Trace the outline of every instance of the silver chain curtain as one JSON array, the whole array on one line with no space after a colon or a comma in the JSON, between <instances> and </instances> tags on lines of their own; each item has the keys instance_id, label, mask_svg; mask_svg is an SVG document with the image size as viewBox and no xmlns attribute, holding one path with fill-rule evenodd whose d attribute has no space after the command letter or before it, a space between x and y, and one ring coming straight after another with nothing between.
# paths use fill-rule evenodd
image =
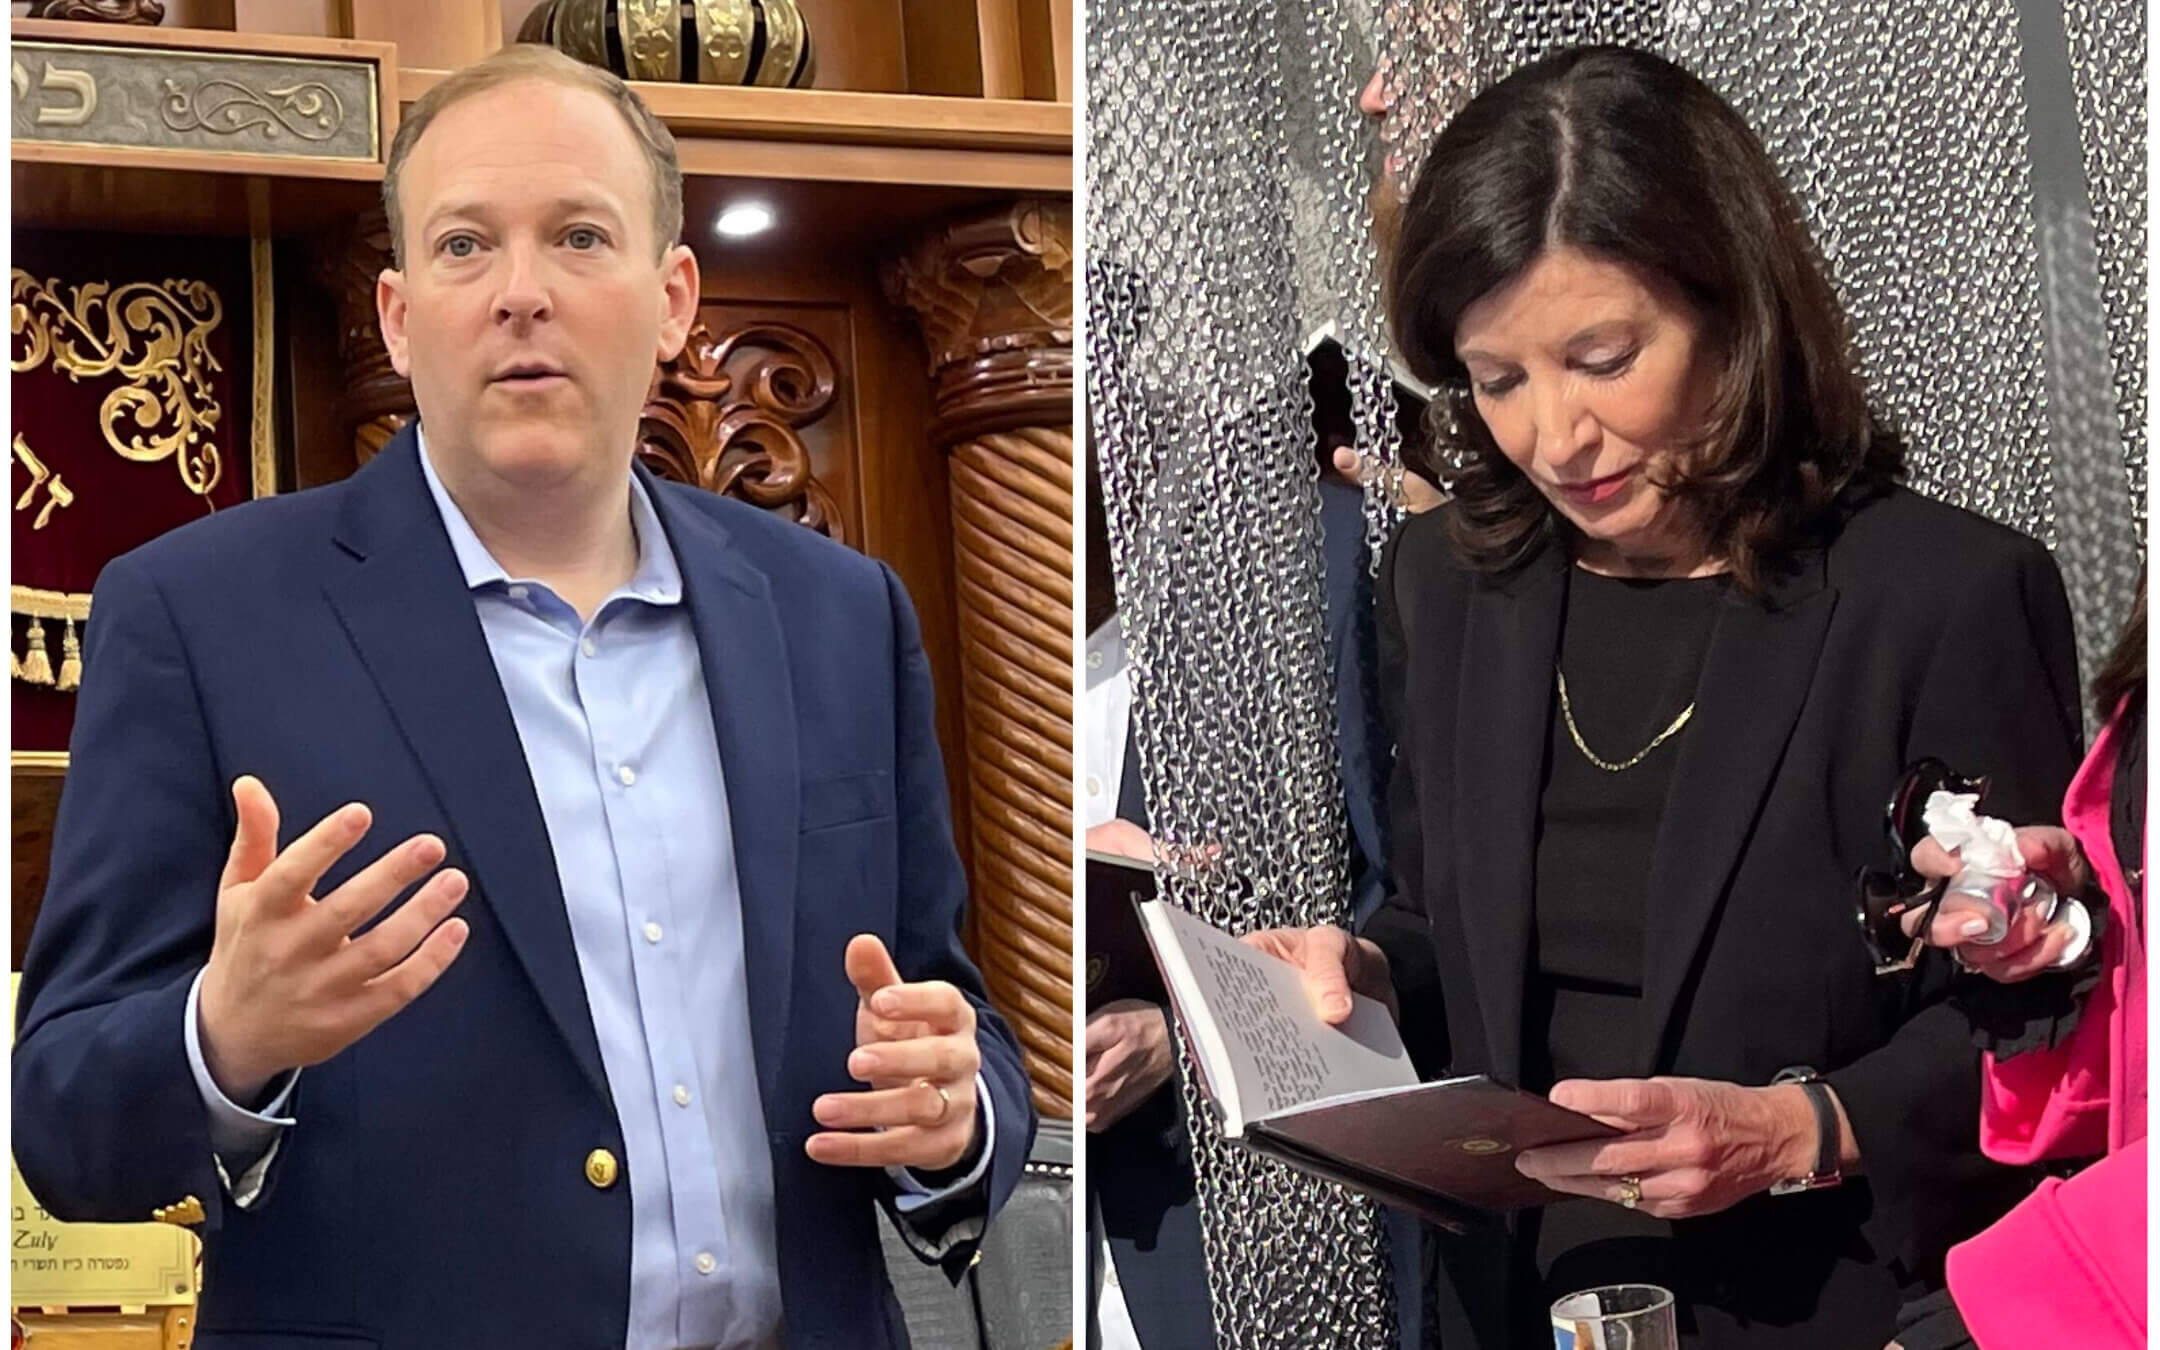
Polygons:
<instances>
[{"instance_id":1,"label":"silver chain curtain","mask_svg":"<svg viewBox=\"0 0 2160 1350\"><path fill-rule=\"evenodd\" d=\"M1316 461L1298 318L1322 308L1344 340L1358 447L1377 467L1368 496L1369 537L1385 537L1399 455L1367 193L1378 150L1400 156L1406 183L1432 134L1476 90L1541 53L1580 42L1620 42L1658 50L1694 70L1743 112L1792 183L1850 312L1870 390L1908 435L1914 486L2047 540L2064 566L2088 673L2128 610L2142 556L2145 453L2143 7L2129 0L1571 0L1380 0L1370 17L1345 0L1089 0L1087 8L1087 391L1135 699L1134 727L1166 897L1233 931L1345 919L1344 828L1324 639ZM1225 1145L1185 1071L1213 1306L1225 1347L1384 1346L1396 1342L1384 1234L1370 1203ZM1393 107L1378 148L1353 106L1376 44ZM2067 170L2051 168L2050 114L2070 141ZM1298 205L1317 202L1320 224L1303 239L1292 224Z\"/></svg>"}]
</instances>

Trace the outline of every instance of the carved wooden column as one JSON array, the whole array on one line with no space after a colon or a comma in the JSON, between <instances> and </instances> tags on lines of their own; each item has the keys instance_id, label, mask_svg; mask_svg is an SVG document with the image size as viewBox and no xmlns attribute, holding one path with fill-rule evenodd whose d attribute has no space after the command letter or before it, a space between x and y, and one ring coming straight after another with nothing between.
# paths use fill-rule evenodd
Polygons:
<instances>
[{"instance_id":1,"label":"carved wooden column","mask_svg":"<svg viewBox=\"0 0 2160 1350\"><path fill-rule=\"evenodd\" d=\"M1016 1025L1042 1114L1069 1118L1073 1085L1072 1027L1073 493L1072 215L1069 201L1033 200L953 221L925 235L886 268L887 293L916 317L930 349L936 412L930 435L948 453L958 586L973 848L972 947L996 1005Z\"/></svg>"},{"instance_id":2,"label":"carved wooden column","mask_svg":"<svg viewBox=\"0 0 2160 1350\"><path fill-rule=\"evenodd\" d=\"M310 253L315 278L327 289L335 304L339 361L344 383L334 411L341 433L352 439L355 468L367 462L418 413L410 382L394 370L378 327L375 294L377 275L392 262L389 226L382 210L375 207L359 218L348 232L323 240Z\"/></svg>"}]
</instances>

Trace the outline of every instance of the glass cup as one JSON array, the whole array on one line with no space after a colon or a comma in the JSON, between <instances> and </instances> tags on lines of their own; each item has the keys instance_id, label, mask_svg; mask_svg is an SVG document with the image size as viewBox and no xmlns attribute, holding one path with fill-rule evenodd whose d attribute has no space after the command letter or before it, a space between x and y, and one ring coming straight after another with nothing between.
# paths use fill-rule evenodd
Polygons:
<instances>
[{"instance_id":1,"label":"glass cup","mask_svg":"<svg viewBox=\"0 0 2160 1350\"><path fill-rule=\"evenodd\" d=\"M1627 1284L1601 1287L1565 1296L1553 1304L1550 1311L1555 1350L1678 1350L1673 1294L1655 1285Z\"/></svg>"}]
</instances>

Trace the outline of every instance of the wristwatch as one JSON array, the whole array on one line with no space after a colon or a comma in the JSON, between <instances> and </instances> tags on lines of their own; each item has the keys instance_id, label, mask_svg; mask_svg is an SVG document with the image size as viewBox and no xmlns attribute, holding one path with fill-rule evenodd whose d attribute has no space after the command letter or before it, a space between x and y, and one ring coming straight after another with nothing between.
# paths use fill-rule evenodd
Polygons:
<instances>
[{"instance_id":1,"label":"wristwatch","mask_svg":"<svg viewBox=\"0 0 2160 1350\"><path fill-rule=\"evenodd\" d=\"M1768 1193L1777 1196L1825 1189L1841 1184L1843 1178L1840 1166L1840 1135L1837 1110L1829 1088L1815 1069L1806 1065L1782 1069L1772 1078L1772 1085L1796 1084L1801 1087L1814 1114L1817 1126L1818 1146L1815 1169L1807 1175L1781 1180L1772 1184Z\"/></svg>"}]
</instances>

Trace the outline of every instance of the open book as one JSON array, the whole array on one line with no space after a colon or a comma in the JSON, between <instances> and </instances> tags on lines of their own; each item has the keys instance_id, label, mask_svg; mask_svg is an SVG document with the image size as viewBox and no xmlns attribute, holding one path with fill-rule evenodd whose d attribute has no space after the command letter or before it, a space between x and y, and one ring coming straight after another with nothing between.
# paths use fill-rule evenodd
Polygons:
<instances>
[{"instance_id":1,"label":"open book","mask_svg":"<svg viewBox=\"0 0 2160 1350\"><path fill-rule=\"evenodd\" d=\"M1140 904L1145 930L1170 992L1174 1012L1190 1041L1203 1088L1229 1138L1305 1170L1456 1229L1478 1213L1535 1207L1560 1197L1514 1169L1513 1158L1522 1149L1613 1136L1619 1131L1537 1096L1478 1075L1421 1083L1385 1006L1355 993L1350 1018L1335 1027L1322 1022L1297 970L1163 901Z\"/></svg>"}]
</instances>

